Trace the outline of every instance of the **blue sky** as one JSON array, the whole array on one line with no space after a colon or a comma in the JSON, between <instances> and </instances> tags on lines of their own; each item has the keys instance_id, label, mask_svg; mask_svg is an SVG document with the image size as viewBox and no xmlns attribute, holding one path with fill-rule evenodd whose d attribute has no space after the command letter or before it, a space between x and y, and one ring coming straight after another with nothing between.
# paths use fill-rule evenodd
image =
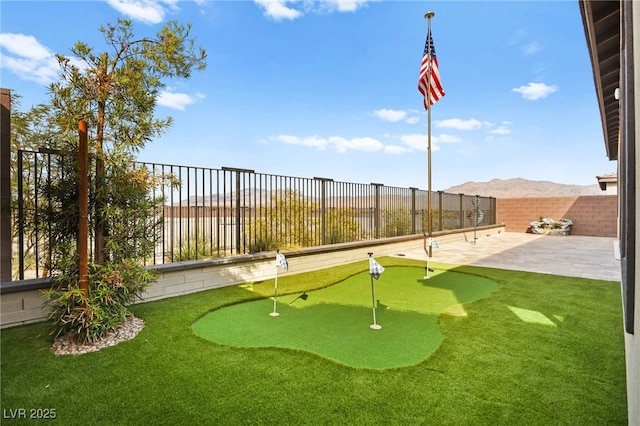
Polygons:
<instances>
[{"instance_id":1,"label":"blue sky","mask_svg":"<svg viewBox=\"0 0 640 426\"><path fill-rule=\"evenodd\" d=\"M616 171L616 163L607 160L592 73L577 1L370 1L366 0L300 1L185 1L123 0L95 1L1 1L0 6L0 85L21 96L21 111L48 100L48 84L58 77L54 53L70 55L70 46L80 40L101 51L106 49L98 29L120 17L131 19L137 36L153 36L164 22L175 20L193 25L192 34L207 51L207 69L188 80L170 80L158 101L157 117L173 116L174 124L167 133L151 143L138 155L141 161L219 168L223 166L252 169L258 172L303 177L326 177L341 181L427 188L427 117L416 85L428 26L423 14L433 10L432 31L445 96L432 107L432 190L441 190L466 182L520 177L568 184L593 185L597 175Z\"/></svg>"}]
</instances>

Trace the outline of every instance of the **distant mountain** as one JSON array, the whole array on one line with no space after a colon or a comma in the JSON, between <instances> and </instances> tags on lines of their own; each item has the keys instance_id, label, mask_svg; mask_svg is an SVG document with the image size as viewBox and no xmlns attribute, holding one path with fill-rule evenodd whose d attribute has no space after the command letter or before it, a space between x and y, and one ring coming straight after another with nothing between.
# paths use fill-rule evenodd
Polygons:
<instances>
[{"instance_id":1,"label":"distant mountain","mask_svg":"<svg viewBox=\"0 0 640 426\"><path fill-rule=\"evenodd\" d=\"M494 179L488 182L467 182L463 184L450 187L443 191L449 193L462 193L468 195L476 195L493 197L498 198L519 198L552 197L583 196L588 195L607 195L600 188L598 184L590 185L586 186L561 184L548 181L534 181L521 178L514 178L505 180L499 179Z\"/></svg>"},{"instance_id":2,"label":"distant mountain","mask_svg":"<svg viewBox=\"0 0 640 426\"><path fill-rule=\"evenodd\" d=\"M500 198L564 197L569 196L598 195L607 195L605 191L601 190L598 184L586 186L561 184L548 181L535 181L519 178L505 180L495 179L488 182L468 182L445 189L443 192L455 194L476 195ZM172 206L197 206L206 207L221 206L234 207L236 200L236 192L232 191L225 194L211 194L203 196L191 196L180 201L174 200ZM273 197L283 190L271 190L248 188L240 191L240 201L243 206L263 206L271 203ZM327 202L329 206L344 206L352 196L343 197L339 196L332 196ZM311 200L317 202L319 194L315 194ZM370 198L370 195L356 197Z\"/></svg>"}]
</instances>

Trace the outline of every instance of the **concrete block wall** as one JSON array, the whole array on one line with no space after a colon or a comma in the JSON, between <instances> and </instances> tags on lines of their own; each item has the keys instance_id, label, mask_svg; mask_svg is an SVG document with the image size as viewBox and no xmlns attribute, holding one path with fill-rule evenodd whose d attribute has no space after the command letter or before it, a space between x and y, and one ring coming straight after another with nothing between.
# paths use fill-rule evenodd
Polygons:
<instances>
[{"instance_id":1,"label":"concrete block wall","mask_svg":"<svg viewBox=\"0 0 640 426\"><path fill-rule=\"evenodd\" d=\"M562 197L496 199L496 217L497 223L503 223L507 232L526 232L530 226L530 222L538 220L540 216L555 219L569 218L573 223L571 234L576 235L606 237L617 237L618 212L617 195L598 195L596 196Z\"/></svg>"},{"instance_id":2,"label":"concrete block wall","mask_svg":"<svg viewBox=\"0 0 640 426\"><path fill-rule=\"evenodd\" d=\"M40 321L46 318L48 314L43 305L45 300L39 289L32 289L14 293L3 294L0 301L1 325L3 326L17 325L30 322Z\"/></svg>"},{"instance_id":3,"label":"concrete block wall","mask_svg":"<svg viewBox=\"0 0 640 426\"><path fill-rule=\"evenodd\" d=\"M145 302L187 294L220 287L275 278L275 251L250 255L167 264L154 267L159 274L158 280L152 284L142 297ZM373 252L375 258L400 254L406 251L424 248L424 237L417 235L354 243L339 244L284 252L289 264L289 270L286 274L297 274L369 259L367 252ZM0 328L15 326L44 320L48 314L43 307L44 299L40 290L49 286L47 280L37 279L11 283L10 287L3 285L0 301ZM449 231L433 233L439 243L463 239L472 240L474 236L473 229L462 231ZM479 237L505 232L504 225L479 227ZM285 273L280 269L279 274Z\"/></svg>"}]
</instances>

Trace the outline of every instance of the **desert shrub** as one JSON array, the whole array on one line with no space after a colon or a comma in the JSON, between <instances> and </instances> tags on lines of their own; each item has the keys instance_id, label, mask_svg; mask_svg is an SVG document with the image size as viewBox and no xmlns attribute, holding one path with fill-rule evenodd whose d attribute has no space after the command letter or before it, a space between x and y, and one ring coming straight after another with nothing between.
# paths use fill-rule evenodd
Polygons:
<instances>
[{"instance_id":1,"label":"desert shrub","mask_svg":"<svg viewBox=\"0 0 640 426\"><path fill-rule=\"evenodd\" d=\"M410 209L402 207L397 208L383 210L382 214L383 224L383 228L382 232L385 237L401 236L410 234L412 229L412 218Z\"/></svg>"}]
</instances>

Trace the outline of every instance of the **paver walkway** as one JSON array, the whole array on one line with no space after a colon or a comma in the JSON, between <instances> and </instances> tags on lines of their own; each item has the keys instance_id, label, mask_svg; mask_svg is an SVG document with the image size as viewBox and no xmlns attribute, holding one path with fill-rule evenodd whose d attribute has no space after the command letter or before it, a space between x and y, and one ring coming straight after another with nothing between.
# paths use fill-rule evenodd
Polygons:
<instances>
[{"instance_id":1,"label":"paver walkway","mask_svg":"<svg viewBox=\"0 0 640 426\"><path fill-rule=\"evenodd\" d=\"M475 244L471 241L438 242L440 248L433 248L431 261L455 264L460 264L561 275L615 281L621 281L620 261L615 258L614 247L617 243L616 238L579 236L547 236L523 233L513 233L508 232L479 237ZM426 255L423 249L402 253L409 258L427 260Z\"/></svg>"}]
</instances>

